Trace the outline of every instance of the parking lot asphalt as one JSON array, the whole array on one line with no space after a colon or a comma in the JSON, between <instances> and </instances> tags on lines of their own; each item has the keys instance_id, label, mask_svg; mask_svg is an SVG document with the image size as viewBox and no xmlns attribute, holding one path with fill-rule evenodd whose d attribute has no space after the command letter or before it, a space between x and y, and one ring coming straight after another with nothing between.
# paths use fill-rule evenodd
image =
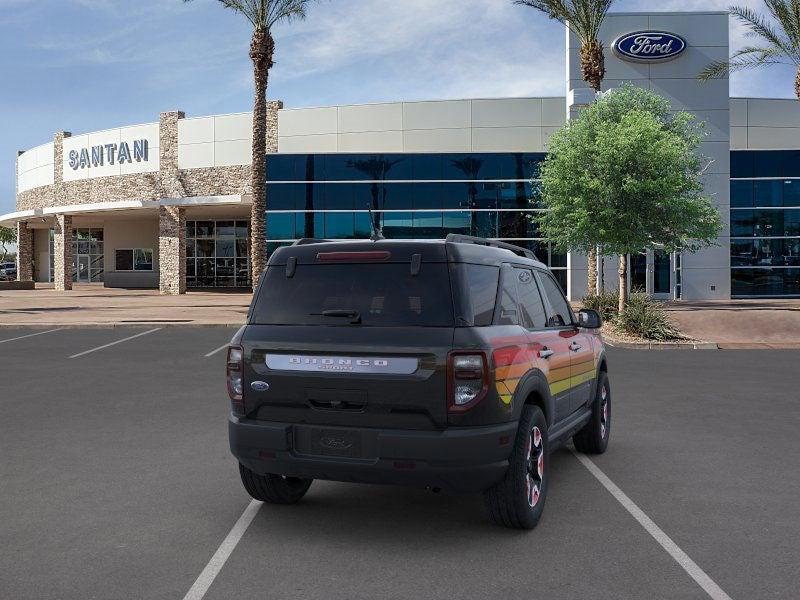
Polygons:
<instances>
[{"instance_id":1,"label":"parking lot asphalt","mask_svg":"<svg viewBox=\"0 0 800 600\"><path fill-rule=\"evenodd\" d=\"M3 329L0 336L0 598L183 598L249 504L227 445L224 351L205 356L227 342L234 330L226 328L162 328L66 329L24 338L41 330ZM706 598L710 597L566 448L552 455L550 491L544 516L537 530L525 533L494 527L485 520L480 497L437 494L415 489L316 482L300 505L286 507L263 505L210 586L204 598L504 598ZM731 598L794 598L800 575L800 519L796 518L800 489L800 402L799 351L633 351L608 349L615 416L609 452L591 460Z\"/></svg>"}]
</instances>

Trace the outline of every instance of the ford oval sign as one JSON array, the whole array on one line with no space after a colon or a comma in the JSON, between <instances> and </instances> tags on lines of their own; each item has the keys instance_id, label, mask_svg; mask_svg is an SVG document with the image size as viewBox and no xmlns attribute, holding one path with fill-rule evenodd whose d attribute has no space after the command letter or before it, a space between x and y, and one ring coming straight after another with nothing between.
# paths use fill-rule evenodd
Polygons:
<instances>
[{"instance_id":1,"label":"ford oval sign","mask_svg":"<svg viewBox=\"0 0 800 600\"><path fill-rule=\"evenodd\" d=\"M614 41L613 49L616 54L626 60L638 62L657 62L670 60L675 58L684 52L687 46L686 41L678 35L666 32L650 31L644 31L625 34Z\"/></svg>"}]
</instances>

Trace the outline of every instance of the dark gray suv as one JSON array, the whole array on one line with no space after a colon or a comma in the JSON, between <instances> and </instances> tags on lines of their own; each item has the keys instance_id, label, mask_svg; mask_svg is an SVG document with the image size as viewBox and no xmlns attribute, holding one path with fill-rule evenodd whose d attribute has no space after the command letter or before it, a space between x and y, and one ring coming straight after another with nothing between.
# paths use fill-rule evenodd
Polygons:
<instances>
[{"instance_id":1,"label":"dark gray suv","mask_svg":"<svg viewBox=\"0 0 800 600\"><path fill-rule=\"evenodd\" d=\"M231 450L238 461L243 485L254 499L285 504L300 501L314 479L417 486L483 494L490 517L504 526L532 529L541 517L548 486L549 451L572 438L578 451L605 452L610 433L611 397L599 316L593 311L573 313L553 275L525 249L477 238L450 235L445 241L302 241L274 252L261 278L244 327L236 334L228 351L227 382L231 405L229 432Z\"/></svg>"}]
</instances>

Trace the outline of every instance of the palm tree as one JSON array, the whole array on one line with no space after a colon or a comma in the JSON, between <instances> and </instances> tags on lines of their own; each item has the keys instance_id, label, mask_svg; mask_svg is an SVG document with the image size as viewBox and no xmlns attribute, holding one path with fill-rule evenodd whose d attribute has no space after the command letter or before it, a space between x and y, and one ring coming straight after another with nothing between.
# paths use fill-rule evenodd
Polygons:
<instances>
[{"instance_id":1,"label":"palm tree","mask_svg":"<svg viewBox=\"0 0 800 600\"><path fill-rule=\"evenodd\" d=\"M729 9L731 14L745 25L748 37L757 38L761 45L750 45L740 49L733 54L728 61L717 61L710 64L700 73L699 78L705 80L727 76L729 72L775 64L791 64L796 68L795 93L800 100L800 0L764 0L771 20L747 7L734 6Z\"/></svg>"},{"instance_id":2,"label":"palm tree","mask_svg":"<svg viewBox=\"0 0 800 600\"><path fill-rule=\"evenodd\" d=\"M582 78L595 92L600 92L602 81L605 75L603 44L599 39L599 32L605 18L614 0L513 0L515 4L532 7L544 13L550 18L562 22L580 41L580 63ZM598 263L596 250L592 248L588 254L588 274L587 285L589 294L594 294L597 288Z\"/></svg>"},{"instance_id":3,"label":"palm tree","mask_svg":"<svg viewBox=\"0 0 800 600\"><path fill-rule=\"evenodd\" d=\"M272 30L273 26L281 22L305 18L307 5L314 0L217 0L226 8L234 10L246 18L253 27L249 55L253 63L255 90L253 117L252 163L251 179L252 185L251 229L253 233L251 244L251 270L253 286L257 285L259 276L266 266L266 246L265 223L266 199L266 132L267 128L266 107L266 96L269 72L273 65L275 46Z\"/></svg>"}]
</instances>

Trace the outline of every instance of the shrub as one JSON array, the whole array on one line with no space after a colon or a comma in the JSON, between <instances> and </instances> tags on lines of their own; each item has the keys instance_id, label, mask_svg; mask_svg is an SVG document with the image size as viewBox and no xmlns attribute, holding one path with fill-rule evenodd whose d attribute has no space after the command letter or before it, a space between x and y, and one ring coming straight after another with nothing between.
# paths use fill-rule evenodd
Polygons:
<instances>
[{"instance_id":1,"label":"shrub","mask_svg":"<svg viewBox=\"0 0 800 600\"><path fill-rule=\"evenodd\" d=\"M595 310L599 313L604 321L611 321L616 318L618 311L618 306L619 296L618 291L613 290L611 291L604 291L599 294L588 295L582 298L582 304L584 308Z\"/></svg>"},{"instance_id":2,"label":"shrub","mask_svg":"<svg viewBox=\"0 0 800 600\"><path fill-rule=\"evenodd\" d=\"M680 339L684 339L684 337L671 321L661 305L645 294L636 293L631 295L624 311L617 316L616 325L623 331L649 340L662 341Z\"/></svg>"}]
</instances>

